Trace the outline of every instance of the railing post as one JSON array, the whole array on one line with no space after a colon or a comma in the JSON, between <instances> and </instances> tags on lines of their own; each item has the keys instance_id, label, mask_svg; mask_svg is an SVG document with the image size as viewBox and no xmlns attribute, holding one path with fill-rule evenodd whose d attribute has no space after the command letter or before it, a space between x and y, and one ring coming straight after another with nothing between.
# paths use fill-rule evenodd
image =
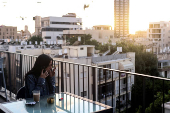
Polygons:
<instances>
[{"instance_id":1,"label":"railing post","mask_svg":"<svg viewBox=\"0 0 170 113\"><path fill-rule=\"evenodd\" d=\"M153 99L152 97L153 101L153 106L152 110L153 108L153 113L154 113L154 77L153 80L153 92L152 90L153 94Z\"/></svg>"},{"instance_id":2,"label":"railing post","mask_svg":"<svg viewBox=\"0 0 170 113\"><path fill-rule=\"evenodd\" d=\"M95 71L95 67L92 67L92 71L93 79L93 101L96 101L96 76L95 73L96 75Z\"/></svg>"},{"instance_id":3,"label":"railing post","mask_svg":"<svg viewBox=\"0 0 170 113\"><path fill-rule=\"evenodd\" d=\"M164 81L166 80L163 80L163 113L164 113L164 104L165 100L164 95Z\"/></svg>"},{"instance_id":4,"label":"railing post","mask_svg":"<svg viewBox=\"0 0 170 113\"><path fill-rule=\"evenodd\" d=\"M10 96L11 98L11 88L12 90L11 81L11 70L10 63L11 65L10 60L10 53L8 51L7 55L8 53L8 67L9 79L9 84Z\"/></svg>"},{"instance_id":5,"label":"railing post","mask_svg":"<svg viewBox=\"0 0 170 113\"><path fill-rule=\"evenodd\" d=\"M107 80L106 79L107 75L107 71L106 69L105 81L105 103L107 106L107 95L106 97L107 89Z\"/></svg>"},{"instance_id":6,"label":"railing post","mask_svg":"<svg viewBox=\"0 0 170 113\"><path fill-rule=\"evenodd\" d=\"M113 70L112 72L112 108L113 106L113 98L114 92L113 91L114 91L113 78Z\"/></svg>"},{"instance_id":7,"label":"railing post","mask_svg":"<svg viewBox=\"0 0 170 113\"><path fill-rule=\"evenodd\" d=\"M21 82L20 86L21 88L23 83L22 74L22 54L20 54L20 66L19 71L19 75Z\"/></svg>"},{"instance_id":8,"label":"railing post","mask_svg":"<svg viewBox=\"0 0 170 113\"><path fill-rule=\"evenodd\" d=\"M88 99L90 99L90 90L89 83L90 85L89 81L90 77L89 79L89 72L90 74L89 69L89 65L88 68Z\"/></svg>"},{"instance_id":9,"label":"railing post","mask_svg":"<svg viewBox=\"0 0 170 113\"><path fill-rule=\"evenodd\" d=\"M98 71L99 69L98 73L99 72L98 76L99 74L99 80L98 91L99 93L98 92L99 96L98 97L100 103L101 101L101 93L100 86L101 88L100 82L101 70L99 67Z\"/></svg>"},{"instance_id":10,"label":"railing post","mask_svg":"<svg viewBox=\"0 0 170 113\"><path fill-rule=\"evenodd\" d=\"M63 62L61 62L61 92L64 92L64 83L63 70Z\"/></svg>"},{"instance_id":11,"label":"railing post","mask_svg":"<svg viewBox=\"0 0 170 113\"><path fill-rule=\"evenodd\" d=\"M121 73L119 71L119 108L118 106L119 110L119 113L120 113L120 77Z\"/></svg>"},{"instance_id":12,"label":"railing post","mask_svg":"<svg viewBox=\"0 0 170 113\"><path fill-rule=\"evenodd\" d=\"M126 113L128 113L128 74L126 72Z\"/></svg>"},{"instance_id":13,"label":"railing post","mask_svg":"<svg viewBox=\"0 0 170 113\"><path fill-rule=\"evenodd\" d=\"M143 83L143 101L142 112L145 113L145 77L142 77Z\"/></svg>"}]
</instances>

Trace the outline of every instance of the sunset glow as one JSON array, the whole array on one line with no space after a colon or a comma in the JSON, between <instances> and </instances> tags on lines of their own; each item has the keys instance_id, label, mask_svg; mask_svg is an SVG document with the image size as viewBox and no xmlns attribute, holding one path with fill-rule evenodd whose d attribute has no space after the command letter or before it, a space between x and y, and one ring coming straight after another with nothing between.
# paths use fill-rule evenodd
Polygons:
<instances>
[{"instance_id":1,"label":"sunset glow","mask_svg":"<svg viewBox=\"0 0 170 113\"><path fill-rule=\"evenodd\" d=\"M56 0L7 0L1 0L0 5L1 16L0 21L0 25L13 26L17 26L19 30L24 29L24 25L28 25L30 32L33 33L35 29L34 28L34 21L31 19L35 16L38 15L43 17L48 16L55 16L60 17L65 14L70 13L76 13L78 18L79 17L83 19L83 28L87 27L91 28L94 25L109 25L114 26L114 0L64 0L60 1ZM168 21L170 20L169 9L170 11L169 3L170 5L170 0L130 0L130 20L129 25L130 33L132 34L136 32L134 31L141 30L147 30L148 28L149 22L162 21ZM83 8L84 4L89 4L89 8L88 8L84 10ZM21 17L19 16L26 18L23 21ZM37 3L37 2L41 2L42 3Z\"/></svg>"}]
</instances>

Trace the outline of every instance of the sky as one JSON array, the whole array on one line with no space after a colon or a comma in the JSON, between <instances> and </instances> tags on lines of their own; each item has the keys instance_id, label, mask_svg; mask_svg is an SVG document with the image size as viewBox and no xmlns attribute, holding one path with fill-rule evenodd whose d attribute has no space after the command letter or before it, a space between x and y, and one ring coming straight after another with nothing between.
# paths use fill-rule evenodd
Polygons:
<instances>
[{"instance_id":1,"label":"sky","mask_svg":"<svg viewBox=\"0 0 170 113\"><path fill-rule=\"evenodd\" d=\"M35 22L33 21L33 17L37 15L42 17L53 16L60 17L68 13L76 13L78 17L82 18L83 24L83 28L87 28L86 27L90 28L95 25L111 25L114 29L114 0L0 0L0 14L1 12L0 21L0 25L13 26L17 26L18 31L23 29L24 31L24 26L28 24L28 29L32 34L35 30ZM169 12L170 10L169 3L170 5L170 0L130 0L130 20L129 24L130 34L134 34L136 32L134 31L143 30L147 30L149 25L149 22L166 21L170 21L170 16ZM84 4L89 4L89 8L88 8L84 10ZM21 17L19 16L26 18L23 21ZM37 3L37 2L41 2L42 3Z\"/></svg>"}]
</instances>

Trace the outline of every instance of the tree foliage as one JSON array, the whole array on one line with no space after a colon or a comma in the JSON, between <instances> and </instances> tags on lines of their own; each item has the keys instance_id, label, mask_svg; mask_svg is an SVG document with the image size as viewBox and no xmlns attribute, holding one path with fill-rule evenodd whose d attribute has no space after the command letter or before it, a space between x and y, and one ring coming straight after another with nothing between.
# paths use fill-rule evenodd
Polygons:
<instances>
[{"instance_id":1,"label":"tree foliage","mask_svg":"<svg viewBox=\"0 0 170 113\"><path fill-rule=\"evenodd\" d=\"M161 113L162 111L163 96L163 93L161 92L157 92L157 95L155 96L156 98L154 101L154 105L153 107L153 103L152 103L149 105L150 106L145 109L145 113ZM165 102L168 102L170 99L170 89L167 94L164 94L164 98ZM154 107L154 109L152 108Z\"/></svg>"},{"instance_id":2,"label":"tree foliage","mask_svg":"<svg viewBox=\"0 0 170 113\"><path fill-rule=\"evenodd\" d=\"M40 41L43 41L42 37L38 36L33 36L29 39L28 40L29 42L30 40L32 44L36 44L35 43L36 40L38 45L40 44Z\"/></svg>"},{"instance_id":3,"label":"tree foliage","mask_svg":"<svg viewBox=\"0 0 170 113\"><path fill-rule=\"evenodd\" d=\"M99 50L100 48L101 43L100 45L100 43L93 39L92 40L92 36L89 34L85 34L81 36L81 40L80 44L83 45L94 45L96 50ZM78 41L78 36L76 36L71 38L67 37L66 38L67 42L71 42L70 43L71 46L74 42Z\"/></svg>"}]
</instances>

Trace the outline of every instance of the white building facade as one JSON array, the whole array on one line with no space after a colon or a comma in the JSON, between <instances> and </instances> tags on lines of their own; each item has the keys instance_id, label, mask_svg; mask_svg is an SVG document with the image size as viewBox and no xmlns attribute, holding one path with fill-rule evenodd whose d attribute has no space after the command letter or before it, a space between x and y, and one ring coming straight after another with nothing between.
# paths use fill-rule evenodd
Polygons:
<instances>
[{"instance_id":1,"label":"white building facade","mask_svg":"<svg viewBox=\"0 0 170 113\"><path fill-rule=\"evenodd\" d=\"M147 32L147 37L148 37L150 42L152 42L152 48L153 46L152 50L153 52L158 53L167 52L165 51L169 48L170 44L170 22L161 21L159 22L150 22L149 24L149 28Z\"/></svg>"},{"instance_id":2,"label":"white building facade","mask_svg":"<svg viewBox=\"0 0 170 113\"><path fill-rule=\"evenodd\" d=\"M35 17L35 21L37 28L36 26L36 31L35 33L41 32L42 33L42 37L45 42L46 40L46 42L51 44L56 42L58 44L63 44L63 39L64 41L63 34L63 30L82 30L82 19L80 18L76 18L76 14L74 13L68 13L68 15L64 15L61 17L50 17L52 16L48 17L40 18L37 17L37 20Z\"/></svg>"}]
</instances>

